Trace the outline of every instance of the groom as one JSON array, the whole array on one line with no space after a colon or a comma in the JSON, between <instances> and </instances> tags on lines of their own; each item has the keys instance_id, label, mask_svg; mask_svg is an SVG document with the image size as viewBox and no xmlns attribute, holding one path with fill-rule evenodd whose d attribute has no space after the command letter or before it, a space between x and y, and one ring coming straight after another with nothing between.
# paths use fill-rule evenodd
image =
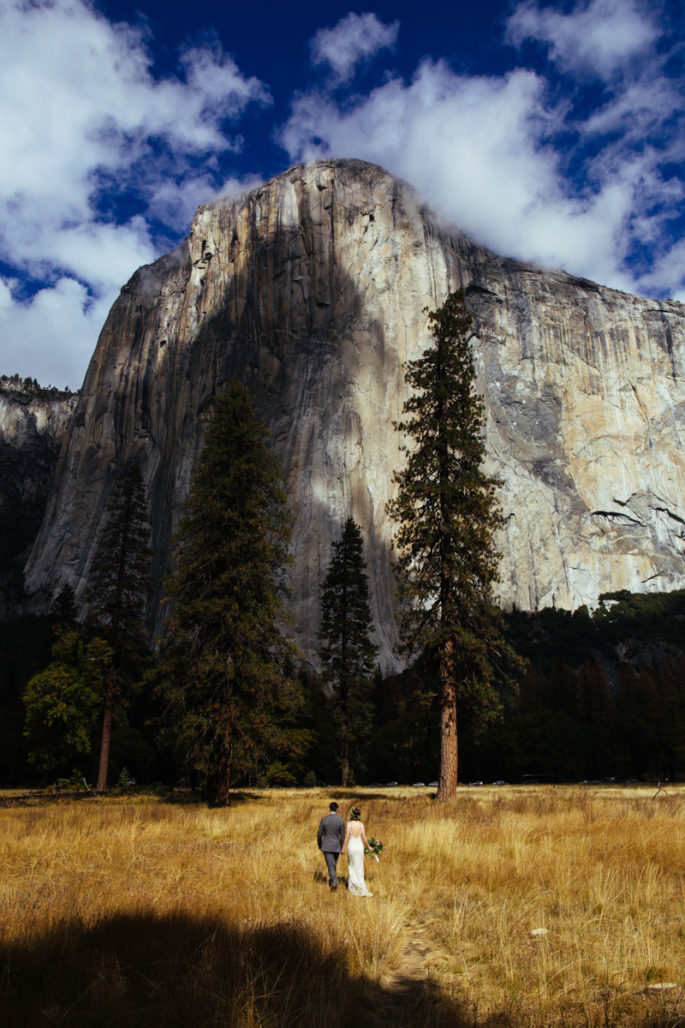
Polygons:
<instances>
[{"instance_id":1,"label":"groom","mask_svg":"<svg viewBox=\"0 0 685 1028\"><path fill-rule=\"evenodd\" d=\"M339 804L332 801L329 805L329 813L321 819L317 834L317 841L319 849L323 852L329 875L329 886L332 891L336 891L338 886L337 873L337 861L345 839L345 828L343 820L336 813Z\"/></svg>"}]
</instances>

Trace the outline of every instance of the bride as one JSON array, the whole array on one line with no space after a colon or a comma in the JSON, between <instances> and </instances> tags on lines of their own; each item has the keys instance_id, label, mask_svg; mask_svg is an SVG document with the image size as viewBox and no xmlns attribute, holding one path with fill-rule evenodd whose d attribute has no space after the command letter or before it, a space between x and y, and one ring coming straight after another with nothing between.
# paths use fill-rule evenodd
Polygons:
<instances>
[{"instance_id":1,"label":"bride","mask_svg":"<svg viewBox=\"0 0 685 1028\"><path fill-rule=\"evenodd\" d=\"M354 895L369 897L374 895L367 890L364 874L364 848L369 846L361 819L361 810L355 806L350 813L350 820L347 825L346 834L342 850L343 854L347 853L348 869L348 890Z\"/></svg>"}]
</instances>

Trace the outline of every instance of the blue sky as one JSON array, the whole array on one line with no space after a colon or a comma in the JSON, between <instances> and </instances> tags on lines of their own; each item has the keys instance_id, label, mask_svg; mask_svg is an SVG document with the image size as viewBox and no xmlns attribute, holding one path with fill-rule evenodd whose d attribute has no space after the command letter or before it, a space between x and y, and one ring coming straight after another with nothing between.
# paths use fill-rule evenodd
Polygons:
<instances>
[{"instance_id":1,"label":"blue sky","mask_svg":"<svg viewBox=\"0 0 685 1028\"><path fill-rule=\"evenodd\" d=\"M569 271L630 292L685 300L685 229L683 168L685 151L685 0L602 0L375 3L357 9L345 4L247 2L235 4L62 0L0 0L0 373L30 375L45 384L78 388L110 305L133 270L174 246L187 233L194 207L218 196L239 193L303 160L327 155L368 159L411 182L439 216L500 253Z\"/></svg>"}]
</instances>

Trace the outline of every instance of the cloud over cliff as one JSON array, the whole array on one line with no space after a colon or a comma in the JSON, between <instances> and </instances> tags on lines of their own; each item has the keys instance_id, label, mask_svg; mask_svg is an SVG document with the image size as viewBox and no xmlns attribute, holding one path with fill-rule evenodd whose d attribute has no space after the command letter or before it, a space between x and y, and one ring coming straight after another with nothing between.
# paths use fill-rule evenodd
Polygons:
<instances>
[{"instance_id":1,"label":"cloud over cliff","mask_svg":"<svg viewBox=\"0 0 685 1028\"><path fill-rule=\"evenodd\" d=\"M674 224L682 221L683 184L677 173L685 155L682 80L674 69L680 45L657 19L659 5L630 0L588 0L568 13L526 2L514 8L505 28L505 40L518 51L518 66L501 74L478 75L426 57L410 79L394 74L370 92L351 96L329 88L315 88L296 97L280 139L293 160L350 154L367 159L410 181L441 215L498 252L568 270L632 292L664 291L685 300L684 251ZM528 60L531 47L537 50L537 61Z\"/></svg>"},{"instance_id":2,"label":"cloud over cliff","mask_svg":"<svg viewBox=\"0 0 685 1028\"><path fill-rule=\"evenodd\" d=\"M163 35L166 25L138 15L134 24L104 14L88 0L2 0L0 12L0 371L34 375L47 382L78 387L107 310L133 270L179 243L197 204L254 186L292 163L321 156L365 158L408 180L440 215L498 252L573 272L633 292L685 299L685 217L683 213L685 138L682 8L671 0L576 0L565 5L495 0L496 16L460 10L459 17L431 0L422 9L400 4L391 14L313 9L298 27L297 46L275 34L257 13L181 10L183 30L197 17L226 18L222 35L205 26L171 44ZM465 23L479 16L486 29L481 50L460 48ZM235 31L236 19L252 17L253 39ZM108 11L125 10L121 0L109 0ZM292 33L290 17L278 24Z\"/></svg>"},{"instance_id":3,"label":"cloud over cliff","mask_svg":"<svg viewBox=\"0 0 685 1028\"><path fill-rule=\"evenodd\" d=\"M179 54L176 75L161 77L154 72L146 31L124 24L113 24L81 0L54 0L49 4L6 0L0 7L0 213L0 259L17 271L0 282L0 332L10 344L2 371L38 374L58 385L78 385L98 332L119 288L139 265L153 261L161 245L153 223L162 218L168 234L184 231L198 201L217 190L212 164L220 153L241 149L234 125L249 104L269 104L269 92L257 79L245 77L217 42L189 47ZM53 335L53 347L45 347L48 335Z\"/></svg>"}]
</instances>

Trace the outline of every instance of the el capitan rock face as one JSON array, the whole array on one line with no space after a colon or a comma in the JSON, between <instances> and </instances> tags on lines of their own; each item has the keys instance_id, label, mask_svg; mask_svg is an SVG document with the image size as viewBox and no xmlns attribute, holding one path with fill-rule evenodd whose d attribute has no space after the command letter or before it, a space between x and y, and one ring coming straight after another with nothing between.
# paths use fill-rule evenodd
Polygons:
<instances>
[{"instance_id":1,"label":"el capitan rock face","mask_svg":"<svg viewBox=\"0 0 685 1028\"><path fill-rule=\"evenodd\" d=\"M488 470L501 478L506 525L500 599L523 608L593 604L599 593L618 589L663 590L684 585L685 516L684 391L685 310L681 304L642 299L496 256L456 231L441 227L408 186L377 167L356 161L329 160L292 169L242 198L216 201L198 209L188 239L174 251L134 275L112 308L90 365L58 467L56 484L27 568L27 589L57 592L68 580L80 597L116 468L131 458L140 460L147 485L158 582L170 562L172 533L202 441L208 402L233 374L251 387L282 464L294 520L293 610L295 635L309 658L316 653L320 589L334 541L351 513L365 537L372 603L385 668L392 666L396 627L393 615L392 526L385 513L394 469L401 465L400 440L393 427L407 395L401 366L419 355L429 340L423 307L436 308L450 291L464 285L476 320L475 354L487 411Z\"/></svg>"}]
</instances>

